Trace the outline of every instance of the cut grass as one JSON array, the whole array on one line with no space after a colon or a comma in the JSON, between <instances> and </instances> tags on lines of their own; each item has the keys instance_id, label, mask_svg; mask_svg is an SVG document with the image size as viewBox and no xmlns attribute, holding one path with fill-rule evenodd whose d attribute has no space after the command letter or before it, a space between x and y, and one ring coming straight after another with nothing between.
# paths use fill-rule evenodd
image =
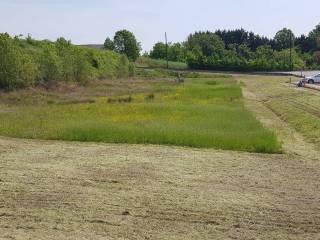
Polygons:
<instances>
[{"instance_id":1,"label":"cut grass","mask_svg":"<svg viewBox=\"0 0 320 240\"><path fill-rule=\"evenodd\" d=\"M136 94L132 96L132 101L127 103L120 103L116 101L110 103L106 97L97 98L91 103L65 104L67 105L54 104L39 106L18 106L12 111L0 112L0 134L13 137L82 141L124 143L160 144L186 146L202 148L213 148L268 153L281 153L281 146L274 134L263 127L249 111L245 109L242 99L241 87L232 78L212 79L204 79L188 79L184 85L158 85L154 96L151 100L147 98L151 93Z\"/></svg>"},{"instance_id":2,"label":"cut grass","mask_svg":"<svg viewBox=\"0 0 320 240\"><path fill-rule=\"evenodd\" d=\"M239 80L244 81L248 90L255 93L256 96L260 99L262 103L272 111L285 122L289 124L291 127L304 136L306 141L315 144L319 147L320 145L320 92L296 87L287 83L289 79L287 77L255 76L249 76L246 75L237 77Z\"/></svg>"}]
</instances>

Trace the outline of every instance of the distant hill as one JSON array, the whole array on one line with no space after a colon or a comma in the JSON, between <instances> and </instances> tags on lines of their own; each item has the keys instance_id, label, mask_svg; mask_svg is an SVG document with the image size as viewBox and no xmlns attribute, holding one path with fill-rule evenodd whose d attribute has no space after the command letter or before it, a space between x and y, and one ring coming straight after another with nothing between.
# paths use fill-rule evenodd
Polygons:
<instances>
[{"instance_id":1,"label":"distant hill","mask_svg":"<svg viewBox=\"0 0 320 240\"><path fill-rule=\"evenodd\" d=\"M104 47L104 45L102 44L85 44L83 45L78 45L78 46L91 48L98 49L103 49Z\"/></svg>"}]
</instances>

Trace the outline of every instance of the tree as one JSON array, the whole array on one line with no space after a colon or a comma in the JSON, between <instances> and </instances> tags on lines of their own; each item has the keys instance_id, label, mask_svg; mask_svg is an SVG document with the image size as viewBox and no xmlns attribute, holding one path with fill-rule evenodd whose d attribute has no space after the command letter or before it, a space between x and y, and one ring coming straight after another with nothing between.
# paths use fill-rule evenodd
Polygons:
<instances>
[{"instance_id":1,"label":"tree","mask_svg":"<svg viewBox=\"0 0 320 240\"><path fill-rule=\"evenodd\" d=\"M55 45L50 44L46 44L42 47L42 51L39 57L40 75L40 80L42 84L45 84L59 81L62 79L63 71L63 61L61 57L59 57L57 49Z\"/></svg>"},{"instance_id":2,"label":"tree","mask_svg":"<svg viewBox=\"0 0 320 240\"><path fill-rule=\"evenodd\" d=\"M105 40L104 45L104 47L105 49L113 51L115 48L114 43L109 37Z\"/></svg>"},{"instance_id":3,"label":"tree","mask_svg":"<svg viewBox=\"0 0 320 240\"><path fill-rule=\"evenodd\" d=\"M320 24L318 24L309 34L309 38L311 39L313 43L312 42L313 48L312 50L314 51L320 49Z\"/></svg>"},{"instance_id":4,"label":"tree","mask_svg":"<svg viewBox=\"0 0 320 240\"><path fill-rule=\"evenodd\" d=\"M165 59L166 57L166 45L164 43L160 42L159 42L155 44L151 52L150 53L150 57L154 59Z\"/></svg>"},{"instance_id":5,"label":"tree","mask_svg":"<svg viewBox=\"0 0 320 240\"><path fill-rule=\"evenodd\" d=\"M116 52L127 55L127 56L130 60L135 61L140 55L140 51L141 49L140 44L136 39L133 33L127 30L122 30L115 33L113 44L114 42L114 48Z\"/></svg>"},{"instance_id":6,"label":"tree","mask_svg":"<svg viewBox=\"0 0 320 240\"><path fill-rule=\"evenodd\" d=\"M30 85L34 83L38 75L38 68L32 56L19 46L19 41L21 41L17 38L12 39L7 33L3 34L0 34L0 88L3 88L9 90Z\"/></svg>"},{"instance_id":7,"label":"tree","mask_svg":"<svg viewBox=\"0 0 320 240\"><path fill-rule=\"evenodd\" d=\"M168 46L168 60L172 61L183 62L186 60L186 51L183 45L179 43L169 43ZM155 44L151 52L150 53L150 57L154 59L166 59L166 44L162 42L159 42Z\"/></svg>"},{"instance_id":8,"label":"tree","mask_svg":"<svg viewBox=\"0 0 320 240\"><path fill-rule=\"evenodd\" d=\"M247 44L240 44L242 45L238 46L238 55L246 59L250 59L252 55L251 49L249 48Z\"/></svg>"},{"instance_id":9,"label":"tree","mask_svg":"<svg viewBox=\"0 0 320 240\"><path fill-rule=\"evenodd\" d=\"M180 62L184 62L186 57L186 51L182 44L179 43L169 44L168 56L169 54L169 60L172 61Z\"/></svg>"},{"instance_id":10,"label":"tree","mask_svg":"<svg viewBox=\"0 0 320 240\"><path fill-rule=\"evenodd\" d=\"M225 45L221 38L217 35L211 32L207 31L208 32L197 32L193 34L189 35L189 36L186 43L185 42L186 48L190 51L197 50L201 52L203 56L209 57L210 56L220 56L224 53Z\"/></svg>"},{"instance_id":11,"label":"tree","mask_svg":"<svg viewBox=\"0 0 320 240\"><path fill-rule=\"evenodd\" d=\"M295 38L293 33L290 29L284 28L283 29L277 32L274 38L277 51L278 50L282 50L287 49L294 46L294 40Z\"/></svg>"},{"instance_id":12,"label":"tree","mask_svg":"<svg viewBox=\"0 0 320 240\"><path fill-rule=\"evenodd\" d=\"M314 42L309 36L301 35L301 36L296 38L295 40L295 44L299 49L301 53L305 53L309 52L313 50L315 46Z\"/></svg>"}]
</instances>

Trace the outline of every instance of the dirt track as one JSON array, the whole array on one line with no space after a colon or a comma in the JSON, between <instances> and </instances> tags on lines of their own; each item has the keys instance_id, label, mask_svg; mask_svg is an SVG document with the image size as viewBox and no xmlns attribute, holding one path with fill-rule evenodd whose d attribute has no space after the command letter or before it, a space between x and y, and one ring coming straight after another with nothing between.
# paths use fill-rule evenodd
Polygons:
<instances>
[{"instance_id":1,"label":"dirt track","mask_svg":"<svg viewBox=\"0 0 320 240\"><path fill-rule=\"evenodd\" d=\"M311 84L305 84L305 87L311 89L320 91L320 86L319 85Z\"/></svg>"},{"instance_id":2,"label":"dirt track","mask_svg":"<svg viewBox=\"0 0 320 240\"><path fill-rule=\"evenodd\" d=\"M248 87L244 89L247 105L265 125L276 131L283 142L286 154L278 155L251 154L238 152L155 146L78 143L70 143L50 141L23 140L0 138L0 239L269 239L320 239L320 153L312 144L306 144L302 136L290 128L271 111L265 108L258 95L251 91L251 84L247 82Z\"/></svg>"}]
</instances>

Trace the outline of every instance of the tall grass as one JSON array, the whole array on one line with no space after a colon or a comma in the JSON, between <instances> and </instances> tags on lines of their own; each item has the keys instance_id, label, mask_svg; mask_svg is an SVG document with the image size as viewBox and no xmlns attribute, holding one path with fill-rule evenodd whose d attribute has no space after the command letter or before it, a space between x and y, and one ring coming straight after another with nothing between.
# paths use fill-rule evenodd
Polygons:
<instances>
[{"instance_id":1,"label":"tall grass","mask_svg":"<svg viewBox=\"0 0 320 240\"><path fill-rule=\"evenodd\" d=\"M13 137L51 139L119 143L129 143L160 144L186 146L204 148L214 148L269 153L276 153L281 151L281 146L273 133L265 129L245 107L242 101L242 94L240 86L230 79L188 79L184 85L176 85L169 87L162 87L165 91L157 91L153 99L147 98L147 93L132 96L133 101L128 103L108 102L107 98L97 98L95 103L89 103L79 104L18 107L13 111L0 113L0 134Z\"/></svg>"},{"instance_id":2,"label":"tall grass","mask_svg":"<svg viewBox=\"0 0 320 240\"><path fill-rule=\"evenodd\" d=\"M167 60L153 59L146 57L141 57L137 59L136 64L137 67L150 68L167 68ZM168 63L169 69L176 70L184 70L188 69L188 67L186 63L182 62L175 62L169 61Z\"/></svg>"}]
</instances>

